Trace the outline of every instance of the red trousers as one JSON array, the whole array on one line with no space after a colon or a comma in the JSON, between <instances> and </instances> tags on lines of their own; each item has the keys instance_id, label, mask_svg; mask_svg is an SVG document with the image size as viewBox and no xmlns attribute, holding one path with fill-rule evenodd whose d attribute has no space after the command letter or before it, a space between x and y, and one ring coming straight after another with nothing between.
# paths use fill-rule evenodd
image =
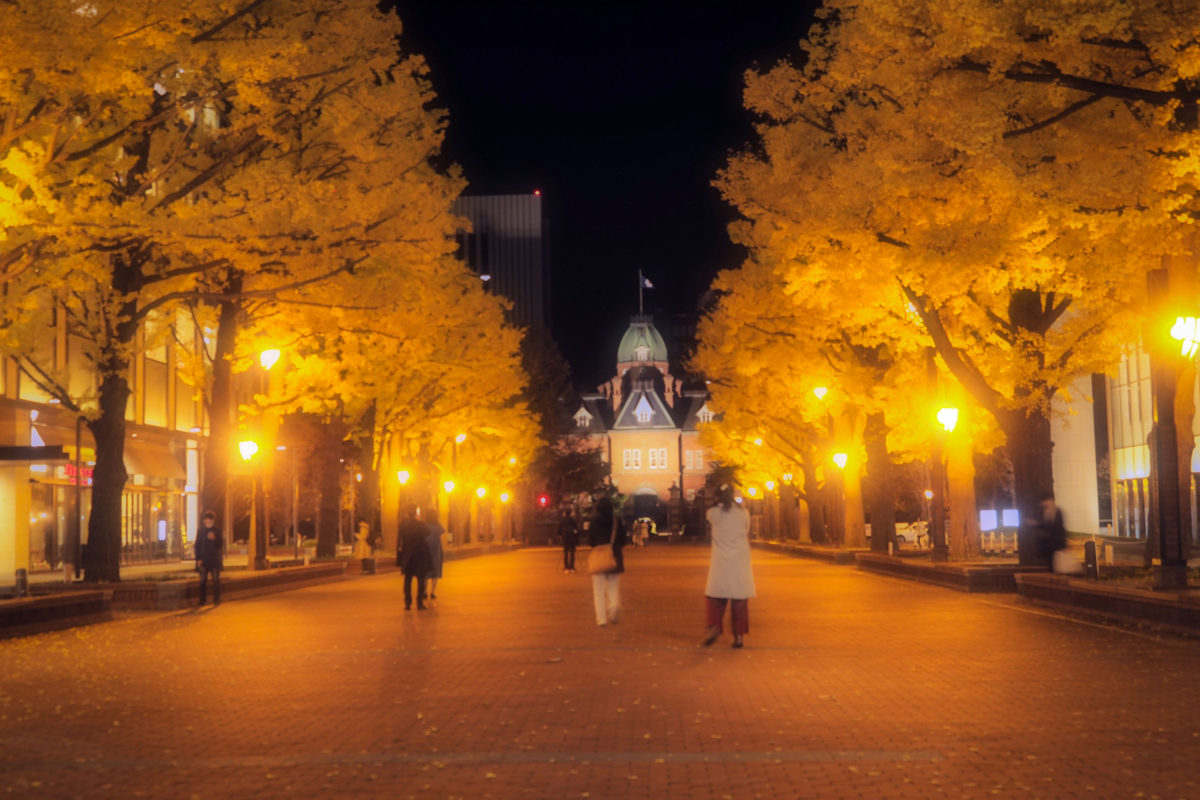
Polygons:
<instances>
[{"instance_id":1,"label":"red trousers","mask_svg":"<svg viewBox=\"0 0 1200 800\"><path fill-rule=\"evenodd\" d=\"M746 634L749 628L748 611L748 599L735 599L706 597L706 614L708 627L714 627L723 632L723 621L725 613L726 603L730 604L731 627L733 635L738 636Z\"/></svg>"}]
</instances>

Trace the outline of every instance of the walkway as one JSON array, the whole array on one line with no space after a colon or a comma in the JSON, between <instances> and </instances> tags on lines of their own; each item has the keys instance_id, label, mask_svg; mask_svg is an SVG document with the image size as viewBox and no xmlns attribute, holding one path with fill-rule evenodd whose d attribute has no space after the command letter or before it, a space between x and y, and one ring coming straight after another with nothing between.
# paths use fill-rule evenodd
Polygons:
<instances>
[{"instance_id":1,"label":"walkway","mask_svg":"<svg viewBox=\"0 0 1200 800\"><path fill-rule=\"evenodd\" d=\"M529 550L449 564L436 610L403 612L398 575L380 575L224 605L215 610L157 615L0 643L0 792L20 797L625 798L1200 797L1200 643L1105 629L957 593L766 553L755 553L759 589L746 651L733 651L726 637L710 650L698 649L706 552L700 548L664 545L628 554L625 613L617 627L593 626L587 577L562 575L552 550Z\"/></svg>"}]
</instances>

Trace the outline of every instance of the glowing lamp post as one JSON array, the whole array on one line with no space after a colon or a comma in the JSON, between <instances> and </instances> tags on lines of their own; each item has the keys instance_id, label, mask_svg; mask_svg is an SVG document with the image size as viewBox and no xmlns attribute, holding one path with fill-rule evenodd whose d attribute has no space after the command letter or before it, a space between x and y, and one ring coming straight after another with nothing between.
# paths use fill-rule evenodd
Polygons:
<instances>
[{"instance_id":1,"label":"glowing lamp post","mask_svg":"<svg viewBox=\"0 0 1200 800\"><path fill-rule=\"evenodd\" d=\"M1187 359L1195 358L1200 347L1200 333L1197 318L1193 317L1178 317L1170 331L1171 337L1180 342L1180 355Z\"/></svg>"},{"instance_id":2,"label":"glowing lamp post","mask_svg":"<svg viewBox=\"0 0 1200 800\"><path fill-rule=\"evenodd\" d=\"M259 360L262 367L268 371L277 363L281 356L281 350L272 348L261 351L259 355Z\"/></svg>"},{"instance_id":3,"label":"glowing lamp post","mask_svg":"<svg viewBox=\"0 0 1200 800\"><path fill-rule=\"evenodd\" d=\"M478 487L476 490L476 494L477 498L482 499L486 497L487 493L487 489L484 487Z\"/></svg>"},{"instance_id":4,"label":"glowing lamp post","mask_svg":"<svg viewBox=\"0 0 1200 800\"><path fill-rule=\"evenodd\" d=\"M257 517L258 489L258 477L256 469L252 469L251 474L252 492L250 514L248 543L249 547L249 566L255 570L267 569L265 532L260 536ZM249 464L258 465L253 461L260 449L259 444L252 440L243 440L238 443L238 450L242 459Z\"/></svg>"},{"instance_id":5,"label":"glowing lamp post","mask_svg":"<svg viewBox=\"0 0 1200 800\"><path fill-rule=\"evenodd\" d=\"M1175 400L1180 374L1180 359L1193 360L1200 349L1200 324L1195 317L1177 316L1168 333L1164 326L1156 330L1148 328L1143 338L1150 343L1151 379L1154 425L1153 430L1158 499L1156 511L1159 539L1159 561L1155 574L1155 585L1161 589L1182 589L1187 587L1188 575L1184 537L1183 518L1189 503L1187 485L1181 486ZM1152 319L1171 319L1176 302L1172 296L1168 269L1157 269L1147 272L1147 293ZM1178 343L1178 356L1173 352L1172 339Z\"/></svg>"},{"instance_id":6,"label":"glowing lamp post","mask_svg":"<svg viewBox=\"0 0 1200 800\"><path fill-rule=\"evenodd\" d=\"M812 391L817 400L824 400L828 392L828 388L824 386L817 386Z\"/></svg>"},{"instance_id":7,"label":"glowing lamp post","mask_svg":"<svg viewBox=\"0 0 1200 800\"><path fill-rule=\"evenodd\" d=\"M411 478L411 473L407 470L399 470L397 473L397 480L401 486L407 485Z\"/></svg>"},{"instance_id":8,"label":"glowing lamp post","mask_svg":"<svg viewBox=\"0 0 1200 800\"><path fill-rule=\"evenodd\" d=\"M452 480L446 480L443 484L443 490L448 494L452 494L456 487L456 483Z\"/></svg>"},{"instance_id":9,"label":"glowing lamp post","mask_svg":"<svg viewBox=\"0 0 1200 800\"><path fill-rule=\"evenodd\" d=\"M957 407L943 407L937 411L935 417L942 430L942 434L936 436L932 449L931 468L930 513L929 529L933 560L939 562L948 560L949 552L946 539L945 522L945 478L944 446L945 440L956 428L960 413Z\"/></svg>"},{"instance_id":10,"label":"glowing lamp post","mask_svg":"<svg viewBox=\"0 0 1200 800\"><path fill-rule=\"evenodd\" d=\"M832 455L832 461L839 469L844 470L848 462L848 454L844 452L838 452Z\"/></svg>"}]
</instances>

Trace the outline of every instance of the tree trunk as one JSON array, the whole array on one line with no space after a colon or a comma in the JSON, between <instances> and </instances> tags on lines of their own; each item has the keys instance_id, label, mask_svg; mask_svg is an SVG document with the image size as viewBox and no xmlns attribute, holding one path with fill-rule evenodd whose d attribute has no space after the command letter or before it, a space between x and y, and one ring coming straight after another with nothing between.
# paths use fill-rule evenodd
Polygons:
<instances>
[{"instance_id":1,"label":"tree trunk","mask_svg":"<svg viewBox=\"0 0 1200 800\"><path fill-rule=\"evenodd\" d=\"M1044 495L1053 491L1052 448L1049 417L1046 411L1038 410L1027 414L1020 411L1004 412L999 419L1007 441L1006 449L1013 466L1015 503L1020 515L1023 535L1019 535L1021 564L1036 564L1038 556L1032 541L1030 521L1040 518L1039 502Z\"/></svg>"},{"instance_id":2,"label":"tree trunk","mask_svg":"<svg viewBox=\"0 0 1200 800\"><path fill-rule=\"evenodd\" d=\"M324 444L320 451L329 460L321 471L321 495L316 550L316 557L321 558L335 558L341 508L341 483L344 471L337 455L341 452L341 441L340 428L328 423L323 423L320 427L320 434L323 439Z\"/></svg>"},{"instance_id":3,"label":"tree trunk","mask_svg":"<svg viewBox=\"0 0 1200 800\"><path fill-rule=\"evenodd\" d=\"M205 452L201 498L201 513L211 510L224 525L229 469L234 447L233 436L235 416L233 385L233 359L241 316L241 307L236 301L228 300L220 304L216 343L213 361L213 378L210 396L209 419L209 437ZM241 292L241 274L236 274L228 280L223 288L228 293ZM231 537L231 530L225 533Z\"/></svg>"},{"instance_id":4,"label":"tree trunk","mask_svg":"<svg viewBox=\"0 0 1200 800\"><path fill-rule=\"evenodd\" d=\"M895 490L893 478L893 466L886 442L888 430L884 415L882 412L868 415L864 436L867 459L867 471L870 489L871 549L878 552L888 552L890 543L894 545L896 536L895 521Z\"/></svg>"},{"instance_id":5,"label":"tree trunk","mask_svg":"<svg viewBox=\"0 0 1200 800\"><path fill-rule=\"evenodd\" d=\"M975 491L975 473L972 444L968 433L960 429L957 434L951 434L946 449L949 516L949 529L947 533L950 560L960 561L978 558L981 552L981 538Z\"/></svg>"},{"instance_id":6,"label":"tree trunk","mask_svg":"<svg viewBox=\"0 0 1200 800\"><path fill-rule=\"evenodd\" d=\"M845 468L840 469L842 493L843 532L842 545L853 548L864 548L866 544L862 483L862 472L863 462L861 457L863 433L865 425L865 419L858 409L851 407L839 417L838 440L846 443L847 460Z\"/></svg>"},{"instance_id":7,"label":"tree trunk","mask_svg":"<svg viewBox=\"0 0 1200 800\"><path fill-rule=\"evenodd\" d=\"M816 468L811 458L805 460L802 466L804 501L807 511L804 516L807 521L808 542L823 544L829 543L826 526L825 506L824 493L818 483Z\"/></svg>"},{"instance_id":8,"label":"tree trunk","mask_svg":"<svg viewBox=\"0 0 1200 800\"><path fill-rule=\"evenodd\" d=\"M125 437L125 415L130 391L126 377L128 364L110 363L105 377L99 387L100 416L88 422L95 444L96 459L93 475L91 511L88 522L88 541L84 559L85 580L89 582L120 581L120 556L122 525L122 497L127 478L123 457Z\"/></svg>"}]
</instances>

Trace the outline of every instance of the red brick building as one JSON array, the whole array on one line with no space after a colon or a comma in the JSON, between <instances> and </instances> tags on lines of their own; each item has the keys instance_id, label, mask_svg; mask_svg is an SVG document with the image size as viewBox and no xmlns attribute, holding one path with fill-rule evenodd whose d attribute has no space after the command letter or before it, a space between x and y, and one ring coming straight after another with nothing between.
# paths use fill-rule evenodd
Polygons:
<instances>
[{"instance_id":1,"label":"red brick building","mask_svg":"<svg viewBox=\"0 0 1200 800\"><path fill-rule=\"evenodd\" d=\"M634 316L619 345L615 375L592 393L583 395L573 415L573 437L579 446L599 449L611 466L612 479L619 491L631 499L636 516L653 516L663 525L667 520L667 504L679 496L675 493L681 485L685 499L691 501L702 487L712 466L709 452L700 444L698 427L713 418L706 391L684 389L683 381L670 373L666 343L649 316Z\"/></svg>"}]
</instances>

